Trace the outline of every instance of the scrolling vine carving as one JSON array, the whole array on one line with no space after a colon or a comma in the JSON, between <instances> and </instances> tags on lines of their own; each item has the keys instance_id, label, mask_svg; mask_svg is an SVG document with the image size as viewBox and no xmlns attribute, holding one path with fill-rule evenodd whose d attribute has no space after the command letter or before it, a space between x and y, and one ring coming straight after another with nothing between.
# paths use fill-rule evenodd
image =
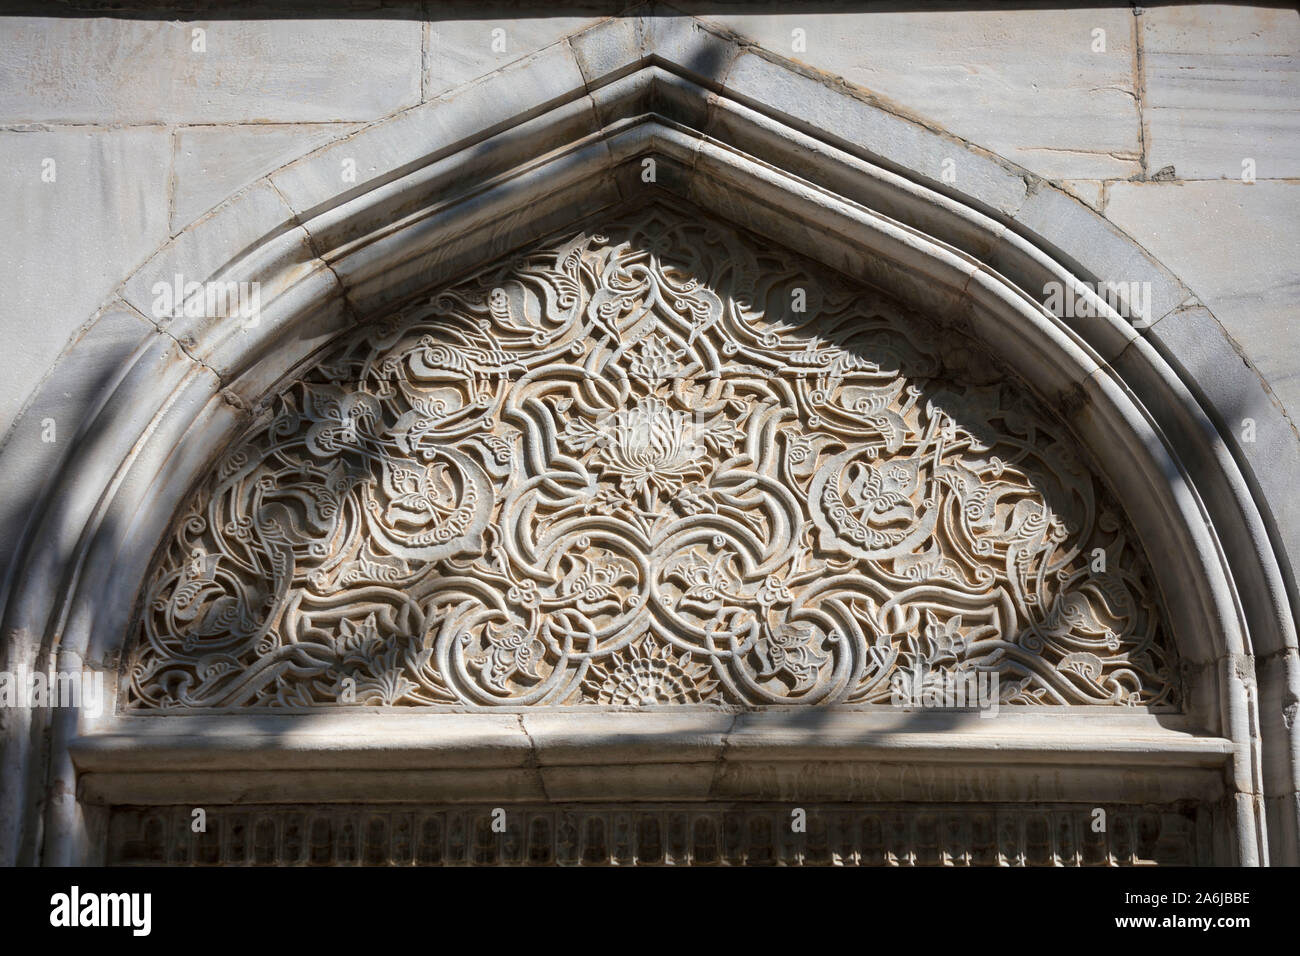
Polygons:
<instances>
[{"instance_id":1,"label":"scrolling vine carving","mask_svg":"<svg viewBox=\"0 0 1300 956\"><path fill-rule=\"evenodd\" d=\"M472 709L487 705L887 704L896 678L996 672L1002 704L1173 704L1172 656L1145 560L1126 521L1059 424L974 345L811 263L694 216L654 206L612 224L530 251L359 329L274 397L263 415L223 457L178 521L150 577L128 672L127 705L142 708L380 704Z\"/></svg>"}]
</instances>

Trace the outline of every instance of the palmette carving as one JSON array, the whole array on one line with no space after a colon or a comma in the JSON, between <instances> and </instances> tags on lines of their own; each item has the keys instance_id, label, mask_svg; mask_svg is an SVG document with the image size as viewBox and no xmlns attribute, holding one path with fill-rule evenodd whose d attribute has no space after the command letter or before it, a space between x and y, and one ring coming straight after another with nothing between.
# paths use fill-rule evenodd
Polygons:
<instances>
[{"instance_id":1,"label":"palmette carving","mask_svg":"<svg viewBox=\"0 0 1300 956\"><path fill-rule=\"evenodd\" d=\"M359 329L280 393L196 492L151 575L128 672L127 704L135 708L346 705L485 706L889 703L897 677L995 671L1003 704L1175 704L1172 654L1144 558L1121 512L1090 473L1065 429L971 344L806 261L675 210L656 207L526 254Z\"/></svg>"}]
</instances>

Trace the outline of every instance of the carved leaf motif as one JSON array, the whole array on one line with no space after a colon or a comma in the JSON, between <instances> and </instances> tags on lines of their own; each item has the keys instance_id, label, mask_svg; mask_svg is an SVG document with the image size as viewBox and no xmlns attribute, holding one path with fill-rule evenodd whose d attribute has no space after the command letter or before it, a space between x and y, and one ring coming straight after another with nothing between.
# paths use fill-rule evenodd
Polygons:
<instances>
[{"instance_id":1,"label":"carved leaf motif","mask_svg":"<svg viewBox=\"0 0 1300 956\"><path fill-rule=\"evenodd\" d=\"M363 326L273 397L264 416L231 446L176 523L149 579L127 675L131 708L382 706L645 706L887 703L894 674L997 672L1004 704L1176 704L1171 648L1146 560L1117 507L1061 424L975 344L815 265L683 209L653 207L531 250ZM807 311L789 310L793 288L807 291Z\"/></svg>"}]
</instances>

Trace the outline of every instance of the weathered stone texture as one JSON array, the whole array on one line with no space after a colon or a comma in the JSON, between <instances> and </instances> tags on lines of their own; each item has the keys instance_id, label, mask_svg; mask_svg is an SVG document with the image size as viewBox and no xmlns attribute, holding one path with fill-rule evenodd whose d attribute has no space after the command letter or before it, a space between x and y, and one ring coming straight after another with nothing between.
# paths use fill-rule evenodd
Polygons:
<instances>
[{"instance_id":1,"label":"weathered stone texture","mask_svg":"<svg viewBox=\"0 0 1300 956\"><path fill-rule=\"evenodd\" d=\"M352 124L255 124L251 125L180 127L174 135L173 191L170 215L171 231L178 231L228 197L252 182L324 144L357 128Z\"/></svg>"},{"instance_id":2,"label":"weathered stone texture","mask_svg":"<svg viewBox=\"0 0 1300 956\"><path fill-rule=\"evenodd\" d=\"M1218 5L1157 7L1146 8L1142 15L1148 169L1153 172L1172 165L1179 179L1241 179L1245 159L1253 160L1257 178L1290 178L1300 176L1300 16L1293 10Z\"/></svg>"},{"instance_id":3,"label":"weathered stone texture","mask_svg":"<svg viewBox=\"0 0 1300 956\"><path fill-rule=\"evenodd\" d=\"M892 11L861 16L791 13L779 15L709 16L774 52L843 79L1048 178L1123 178L1139 172L1139 126L1133 70L1133 17L1128 9L1030 10L963 10L958 17L941 11ZM1093 52L1093 29L1105 31L1105 52ZM804 31L805 53L796 49L795 29Z\"/></svg>"},{"instance_id":4,"label":"weathered stone texture","mask_svg":"<svg viewBox=\"0 0 1300 956\"><path fill-rule=\"evenodd\" d=\"M0 33L0 122L85 124L315 122L367 120L418 103L421 89L422 24L403 20L220 20L190 23L136 19L8 19ZM205 31L202 51L195 49L195 28Z\"/></svg>"},{"instance_id":5,"label":"weathered stone texture","mask_svg":"<svg viewBox=\"0 0 1300 956\"><path fill-rule=\"evenodd\" d=\"M1117 183L1110 187L1106 215L1181 277L1224 326L1293 417L1300 413L1300 365L1293 350L1278 345L1300 340L1300 272L1295 263L1300 244L1300 182L1259 182L1252 184L1225 182L1151 183Z\"/></svg>"},{"instance_id":6,"label":"weathered stone texture","mask_svg":"<svg viewBox=\"0 0 1300 956\"><path fill-rule=\"evenodd\" d=\"M593 22L591 18L571 17L527 17L511 20L435 20L427 25L424 79L426 96L434 96L492 72L582 30Z\"/></svg>"},{"instance_id":7,"label":"weathered stone texture","mask_svg":"<svg viewBox=\"0 0 1300 956\"><path fill-rule=\"evenodd\" d=\"M157 127L111 130L61 128L22 132L0 131L0 217L3 221L5 251L0 261L6 300L0 310L5 343L5 372L0 389L0 435L6 434L12 421L74 333L84 325L116 287L167 237L167 189L170 147L166 131ZM64 428L75 428L74 421L64 421Z\"/></svg>"}]
</instances>

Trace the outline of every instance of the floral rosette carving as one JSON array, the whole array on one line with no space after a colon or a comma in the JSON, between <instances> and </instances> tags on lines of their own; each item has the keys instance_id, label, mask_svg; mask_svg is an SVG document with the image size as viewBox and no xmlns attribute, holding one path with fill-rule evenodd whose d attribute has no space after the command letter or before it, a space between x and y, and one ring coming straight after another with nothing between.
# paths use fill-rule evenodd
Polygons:
<instances>
[{"instance_id":1,"label":"floral rosette carving","mask_svg":"<svg viewBox=\"0 0 1300 956\"><path fill-rule=\"evenodd\" d=\"M656 207L529 251L357 329L274 395L180 515L148 582L127 675L132 708L382 706L465 708L596 705L614 707L887 703L898 675L996 672L1004 704L1176 704L1171 648L1145 558L1123 515L1058 422L970 341L824 269L686 211Z\"/></svg>"}]
</instances>

